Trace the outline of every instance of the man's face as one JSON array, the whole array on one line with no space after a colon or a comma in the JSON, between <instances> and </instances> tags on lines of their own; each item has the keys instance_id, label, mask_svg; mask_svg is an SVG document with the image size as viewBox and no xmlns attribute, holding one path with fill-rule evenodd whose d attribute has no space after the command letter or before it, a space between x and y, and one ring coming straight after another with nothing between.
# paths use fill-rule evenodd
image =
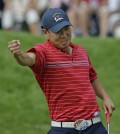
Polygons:
<instances>
[{"instance_id":1,"label":"man's face","mask_svg":"<svg viewBox=\"0 0 120 134\"><path fill-rule=\"evenodd\" d=\"M71 30L70 26L66 26L59 31L60 32L54 33L48 30L47 35L47 36L49 40L55 47L60 49L63 50L67 49L69 46L71 39Z\"/></svg>"}]
</instances>

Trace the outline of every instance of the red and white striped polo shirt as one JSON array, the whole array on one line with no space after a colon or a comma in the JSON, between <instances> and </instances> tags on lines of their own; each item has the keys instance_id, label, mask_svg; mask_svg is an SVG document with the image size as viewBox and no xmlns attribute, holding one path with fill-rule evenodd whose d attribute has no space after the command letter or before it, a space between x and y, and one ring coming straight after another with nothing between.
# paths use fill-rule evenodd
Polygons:
<instances>
[{"instance_id":1,"label":"red and white striped polo shirt","mask_svg":"<svg viewBox=\"0 0 120 134\"><path fill-rule=\"evenodd\" d=\"M96 73L89 59L85 49L81 46L76 45L71 43L70 46L73 48L72 55L68 55L70 54L61 51L55 47L48 41L47 40L45 44L38 44L33 48L28 51L31 52L35 52L36 54L36 61L35 65L31 67L38 82L46 97L50 113L51 120L58 121L74 121L81 118L84 119L88 119L93 118L95 112L99 111L99 108L96 100L96 96L92 86L91 83L92 80L96 79Z\"/></svg>"}]
</instances>

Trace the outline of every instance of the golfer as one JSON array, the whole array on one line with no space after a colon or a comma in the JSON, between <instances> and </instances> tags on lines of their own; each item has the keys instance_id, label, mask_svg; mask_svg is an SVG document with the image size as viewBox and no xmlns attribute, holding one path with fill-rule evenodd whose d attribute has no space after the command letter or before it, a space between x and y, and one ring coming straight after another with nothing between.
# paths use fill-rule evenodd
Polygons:
<instances>
[{"instance_id":1,"label":"golfer","mask_svg":"<svg viewBox=\"0 0 120 134\"><path fill-rule=\"evenodd\" d=\"M44 44L38 44L33 47L26 52L23 52L20 48L20 40L13 40L8 43L8 47L14 56L16 60L20 65L24 66L28 66L33 72L36 78L36 79L45 95L48 105L50 114L51 122L51 129L47 134L107 134L107 132L101 121L100 116L100 109L96 100L96 96L103 100L103 104L104 112L109 112L110 116L115 108L115 107L112 101L105 91L97 78L97 74L92 64L84 47L79 45L77 45L71 42L71 24L66 14L63 10L56 8L47 10L42 17L42 30L47 39Z\"/></svg>"}]
</instances>

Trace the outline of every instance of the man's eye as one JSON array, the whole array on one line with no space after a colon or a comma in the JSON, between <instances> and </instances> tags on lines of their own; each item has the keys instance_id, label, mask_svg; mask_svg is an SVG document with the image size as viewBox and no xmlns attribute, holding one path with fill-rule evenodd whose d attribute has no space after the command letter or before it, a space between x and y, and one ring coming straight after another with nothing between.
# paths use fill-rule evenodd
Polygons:
<instances>
[{"instance_id":1,"label":"man's eye","mask_svg":"<svg viewBox=\"0 0 120 134\"><path fill-rule=\"evenodd\" d=\"M69 28L69 26L67 26L66 25L65 30L68 30Z\"/></svg>"},{"instance_id":2,"label":"man's eye","mask_svg":"<svg viewBox=\"0 0 120 134\"><path fill-rule=\"evenodd\" d=\"M69 29L69 26L66 26L65 29Z\"/></svg>"},{"instance_id":3,"label":"man's eye","mask_svg":"<svg viewBox=\"0 0 120 134\"><path fill-rule=\"evenodd\" d=\"M62 32L60 31L59 31L55 34L60 34Z\"/></svg>"}]
</instances>

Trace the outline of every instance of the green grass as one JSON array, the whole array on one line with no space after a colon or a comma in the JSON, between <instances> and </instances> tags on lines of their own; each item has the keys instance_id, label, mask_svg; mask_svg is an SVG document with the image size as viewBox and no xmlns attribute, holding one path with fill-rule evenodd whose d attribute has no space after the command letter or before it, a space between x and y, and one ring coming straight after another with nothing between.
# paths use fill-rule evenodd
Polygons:
<instances>
[{"instance_id":1,"label":"green grass","mask_svg":"<svg viewBox=\"0 0 120 134\"><path fill-rule=\"evenodd\" d=\"M22 67L16 63L11 54L7 48L7 45L10 40L17 39L21 40L21 49L25 51L30 48L34 46L35 44L40 42L43 43L46 39L39 35L34 36L27 33L18 33L12 32L8 33L6 32L0 31L0 87L0 134L46 134L50 128L50 122L47 104L45 98L36 81L31 70L27 67ZM97 71L100 80L106 90L113 100L116 106L116 110L111 118L110 130L111 134L120 134L120 130L119 126L120 122L120 115L119 117L120 109L120 80L119 82L120 74L120 69L119 71L120 63L119 57L120 53L120 40L111 38L102 39L97 37L95 38L80 38L74 39L72 42L83 45L87 50L91 60ZM101 108L102 113L101 114L104 125L105 125L105 116L102 109L102 102L98 99L99 104Z\"/></svg>"}]
</instances>

